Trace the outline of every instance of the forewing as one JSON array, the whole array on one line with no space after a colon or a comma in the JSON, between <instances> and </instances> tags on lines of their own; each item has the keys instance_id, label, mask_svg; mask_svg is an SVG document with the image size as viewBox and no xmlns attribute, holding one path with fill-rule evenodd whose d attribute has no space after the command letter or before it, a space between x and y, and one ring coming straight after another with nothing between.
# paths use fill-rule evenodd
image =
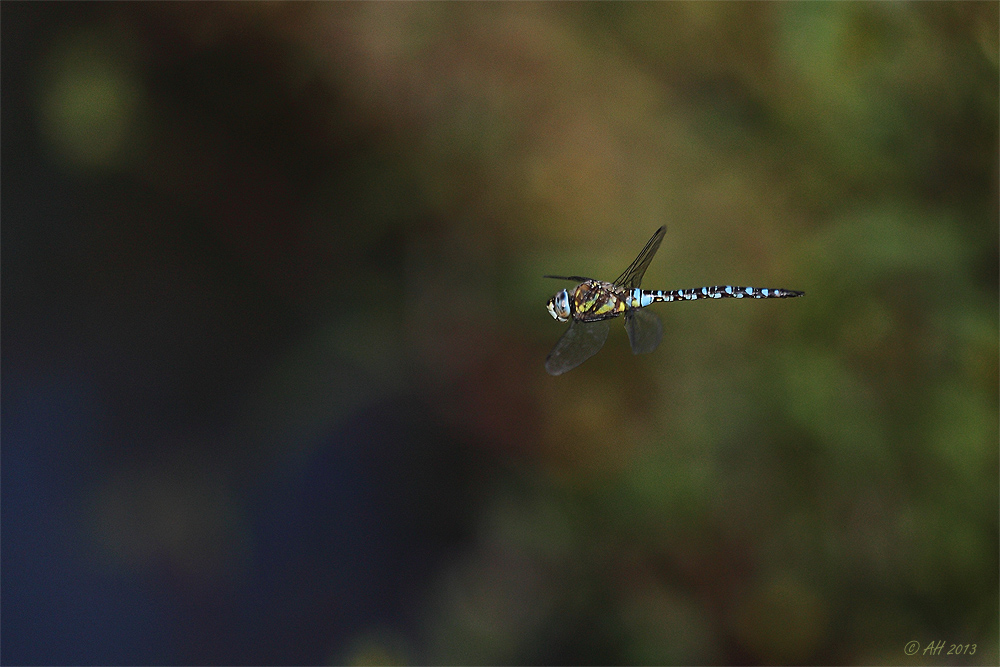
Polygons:
<instances>
[{"instance_id":1,"label":"forewing","mask_svg":"<svg viewBox=\"0 0 1000 667\"><path fill-rule=\"evenodd\" d=\"M562 276L548 275L544 275L543 278L549 278L563 280L569 280L577 282L584 282L589 281L594 279L580 276Z\"/></svg>"},{"instance_id":2,"label":"forewing","mask_svg":"<svg viewBox=\"0 0 1000 667\"><path fill-rule=\"evenodd\" d=\"M632 263L614 282L615 285L631 288L639 287L643 276L659 247L666 230L666 226L661 226L654 234L643 249Z\"/></svg>"},{"instance_id":3,"label":"forewing","mask_svg":"<svg viewBox=\"0 0 1000 667\"><path fill-rule=\"evenodd\" d=\"M664 331L662 320L654 313L643 308L631 310L625 314L625 326L633 353L638 355L652 352L658 346L662 339Z\"/></svg>"},{"instance_id":4,"label":"forewing","mask_svg":"<svg viewBox=\"0 0 1000 667\"><path fill-rule=\"evenodd\" d=\"M570 326L557 343L546 359L545 366L548 373L552 375L559 375L575 368L595 354L602 348L608 336L610 327L610 320L603 320L592 322L584 322L573 320Z\"/></svg>"}]
</instances>

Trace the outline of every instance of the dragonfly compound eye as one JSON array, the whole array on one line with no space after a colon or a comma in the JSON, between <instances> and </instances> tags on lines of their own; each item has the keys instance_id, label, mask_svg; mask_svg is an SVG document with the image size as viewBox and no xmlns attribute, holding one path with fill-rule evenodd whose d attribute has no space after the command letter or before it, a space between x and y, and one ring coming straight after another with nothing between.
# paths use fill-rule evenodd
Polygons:
<instances>
[{"instance_id":1,"label":"dragonfly compound eye","mask_svg":"<svg viewBox=\"0 0 1000 667\"><path fill-rule=\"evenodd\" d=\"M554 319L563 322L568 321L570 316L569 297L566 290L561 290L548 301L547 305L547 309Z\"/></svg>"}]
</instances>

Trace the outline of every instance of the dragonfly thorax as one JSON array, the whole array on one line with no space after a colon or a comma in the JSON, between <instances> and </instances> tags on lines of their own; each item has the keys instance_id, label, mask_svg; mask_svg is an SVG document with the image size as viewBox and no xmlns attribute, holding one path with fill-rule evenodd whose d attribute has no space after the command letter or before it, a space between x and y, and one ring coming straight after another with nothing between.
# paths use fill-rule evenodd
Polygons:
<instances>
[{"instance_id":1,"label":"dragonfly thorax","mask_svg":"<svg viewBox=\"0 0 1000 667\"><path fill-rule=\"evenodd\" d=\"M558 321L563 322L568 321L571 316L570 302L567 290L563 289L550 298L547 303L547 309L551 316Z\"/></svg>"}]
</instances>

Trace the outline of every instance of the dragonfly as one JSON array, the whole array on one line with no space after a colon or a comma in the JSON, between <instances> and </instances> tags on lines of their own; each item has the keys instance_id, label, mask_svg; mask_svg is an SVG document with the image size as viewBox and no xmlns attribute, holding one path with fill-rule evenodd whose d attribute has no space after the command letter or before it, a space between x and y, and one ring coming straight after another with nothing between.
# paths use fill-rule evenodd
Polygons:
<instances>
[{"instance_id":1,"label":"dragonfly","mask_svg":"<svg viewBox=\"0 0 1000 667\"><path fill-rule=\"evenodd\" d=\"M550 375L560 375L575 368L594 355L603 347L610 331L610 320L622 315L632 352L637 355L653 352L661 341L664 331L660 317L645 308L654 303L716 298L788 298L802 296L805 292L778 288L761 288L725 285L676 290L644 290L640 288L642 278L659 247L667 228L662 225L653 235L637 257L613 283L580 276L563 276L547 275L542 277L579 282L574 288L559 290L547 303L547 311L559 322L571 321L569 327L546 358L545 367Z\"/></svg>"}]
</instances>

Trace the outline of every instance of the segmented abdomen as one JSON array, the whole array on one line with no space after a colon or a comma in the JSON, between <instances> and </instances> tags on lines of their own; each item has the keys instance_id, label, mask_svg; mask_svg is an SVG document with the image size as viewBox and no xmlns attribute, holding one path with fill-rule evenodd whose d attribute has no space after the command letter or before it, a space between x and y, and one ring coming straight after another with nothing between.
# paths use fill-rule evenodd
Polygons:
<instances>
[{"instance_id":1,"label":"segmented abdomen","mask_svg":"<svg viewBox=\"0 0 1000 667\"><path fill-rule=\"evenodd\" d=\"M633 289L629 299L629 307L644 307L656 302L667 302L708 298L788 298L801 296L805 292L775 288L761 288L723 285L688 289L664 291Z\"/></svg>"}]
</instances>

